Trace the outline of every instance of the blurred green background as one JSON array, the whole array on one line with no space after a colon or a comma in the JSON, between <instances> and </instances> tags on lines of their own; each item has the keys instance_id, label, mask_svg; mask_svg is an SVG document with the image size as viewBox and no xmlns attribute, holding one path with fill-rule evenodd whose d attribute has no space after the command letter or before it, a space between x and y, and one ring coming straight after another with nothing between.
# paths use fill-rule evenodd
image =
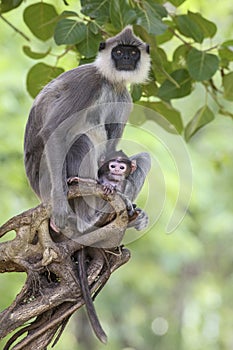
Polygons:
<instances>
[{"instance_id":1,"label":"blurred green background","mask_svg":"<svg viewBox=\"0 0 233 350\"><path fill-rule=\"evenodd\" d=\"M137 233L131 231L126 238L127 246L132 252L131 260L113 275L107 285L97 298L95 304L101 321L109 339L108 345L104 346L95 339L83 315L73 317L61 339L55 348L59 350L65 349L118 350L233 350L233 190L233 135L232 122L229 118L217 115L216 119L197 134L186 147L190 157L193 171L191 203L181 224L170 234L165 233L168 219L173 211L178 191L185 183L180 184L175 165L169 153L156 136L149 136L146 131L138 130L128 127L125 133L125 138L145 144L153 159L153 166L144 190L137 203L145 206L151 221L150 230L141 236ZM37 199L28 186L23 165L23 134L32 100L26 90L26 72L34 63L22 53L23 39L4 23L0 20L0 175L0 225L13 216L38 203ZM188 0L182 7L182 11L188 10L200 12L218 25L218 36L222 41L233 38L233 12L231 0L211 3L204 0ZM25 275L12 273L0 275L0 309L2 310L10 304L20 289L25 279ZM195 103L203 98L202 87L190 96L174 102L174 106L184 111L188 121L196 108ZM21 9L8 13L7 18L26 31L21 16ZM77 344L77 338L81 339L84 331L89 335L89 345ZM75 56L70 56L70 60L66 66L68 70L74 63ZM170 44L164 49L172 53L173 49ZM232 104L228 103L228 109L232 111ZM122 142L122 147L127 148L127 143ZM0 342L1 350L5 340ZM211 108L216 111L214 104ZM130 152L132 147L128 146Z\"/></svg>"}]
</instances>

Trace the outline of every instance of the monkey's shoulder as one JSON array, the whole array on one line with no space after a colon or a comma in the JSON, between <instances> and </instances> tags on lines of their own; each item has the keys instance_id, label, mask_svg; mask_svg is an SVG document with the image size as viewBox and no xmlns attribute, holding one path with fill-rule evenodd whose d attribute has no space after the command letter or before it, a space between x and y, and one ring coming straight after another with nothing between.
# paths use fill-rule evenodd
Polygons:
<instances>
[{"instance_id":1,"label":"monkey's shoulder","mask_svg":"<svg viewBox=\"0 0 233 350\"><path fill-rule=\"evenodd\" d=\"M92 64L86 64L65 72L50 82L42 91L52 93L58 92L62 92L63 94L67 91L77 91L78 88L81 88L83 90L86 88L97 88L102 82L102 78L95 66Z\"/></svg>"}]
</instances>

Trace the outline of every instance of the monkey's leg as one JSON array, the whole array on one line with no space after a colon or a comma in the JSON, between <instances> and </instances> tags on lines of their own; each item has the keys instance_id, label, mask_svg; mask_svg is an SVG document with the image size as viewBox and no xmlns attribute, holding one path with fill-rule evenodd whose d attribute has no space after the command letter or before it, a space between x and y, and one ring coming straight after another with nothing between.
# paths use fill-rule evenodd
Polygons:
<instances>
[{"instance_id":1,"label":"monkey's leg","mask_svg":"<svg viewBox=\"0 0 233 350\"><path fill-rule=\"evenodd\" d=\"M80 285L82 293L86 306L86 308L90 322L95 333L98 339L105 344L106 344L107 340L107 337L99 321L94 305L88 283L86 266L85 262L86 258L86 249L84 246L78 253L78 269Z\"/></svg>"}]
</instances>

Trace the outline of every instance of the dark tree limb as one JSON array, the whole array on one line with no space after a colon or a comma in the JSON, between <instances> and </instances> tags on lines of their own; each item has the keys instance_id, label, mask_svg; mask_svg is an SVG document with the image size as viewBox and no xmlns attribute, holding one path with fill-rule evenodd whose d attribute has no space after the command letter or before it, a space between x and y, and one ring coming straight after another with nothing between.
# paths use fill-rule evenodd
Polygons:
<instances>
[{"instance_id":1,"label":"dark tree limb","mask_svg":"<svg viewBox=\"0 0 233 350\"><path fill-rule=\"evenodd\" d=\"M20 350L43 349L54 340L56 342L59 338L72 314L82 306L84 302L80 288L77 266L77 252L85 246L91 246L87 250L89 260L87 269L88 285L93 296L97 295L106 283L112 273L130 259L130 252L123 247L119 248L129 220L124 200L117 194L107 196L103 194L102 187L92 180L87 179L82 181L81 191L78 185L71 185L68 196L69 199L81 196L95 195L108 201L113 210L102 227L82 236L72 239L70 232L53 237L50 233L49 226L49 220L51 213L51 206L43 203L12 218L0 227L0 238L12 230L17 233L14 239L0 244L0 272L27 272L27 278L23 288L11 305L0 313L0 340L13 331L16 332L5 345L5 349ZM103 242L106 248L98 248L99 243L102 247ZM19 327L23 328L17 331Z\"/></svg>"}]
</instances>

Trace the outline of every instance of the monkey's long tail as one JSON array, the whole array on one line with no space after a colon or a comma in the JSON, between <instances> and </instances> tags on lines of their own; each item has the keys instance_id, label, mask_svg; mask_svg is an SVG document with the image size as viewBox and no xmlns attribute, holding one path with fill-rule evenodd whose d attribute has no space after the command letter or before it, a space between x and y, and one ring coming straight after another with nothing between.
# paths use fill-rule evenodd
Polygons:
<instances>
[{"instance_id":1,"label":"monkey's long tail","mask_svg":"<svg viewBox=\"0 0 233 350\"><path fill-rule=\"evenodd\" d=\"M78 268L80 284L81 289L82 293L86 306L86 308L90 322L95 333L97 337L102 343L106 344L107 342L107 336L102 327L98 318L94 305L88 283L86 268L85 263L85 247L78 252Z\"/></svg>"}]
</instances>

